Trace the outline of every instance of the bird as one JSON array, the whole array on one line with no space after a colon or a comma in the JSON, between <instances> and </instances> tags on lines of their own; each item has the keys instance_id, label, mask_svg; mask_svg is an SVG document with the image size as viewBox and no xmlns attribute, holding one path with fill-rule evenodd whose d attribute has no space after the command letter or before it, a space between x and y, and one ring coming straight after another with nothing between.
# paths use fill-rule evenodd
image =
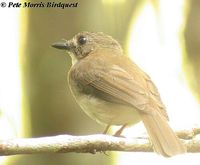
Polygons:
<instances>
[{"instance_id":1,"label":"bird","mask_svg":"<svg viewBox=\"0 0 200 165\"><path fill-rule=\"evenodd\" d=\"M155 152L165 157L170 157L179 154L186 153L186 148L168 124L169 119L166 110L166 108L162 101L157 88L148 74L147 74L126 55L125 55L119 42L112 37L102 32L91 32L83 31L75 35L72 39L54 43L53 42L52 47L64 50L71 56L72 61L72 65L68 73L68 83L71 91L77 103L86 114L97 122L106 126L104 133L107 133L109 127L113 125L120 126L120 129L113 135L120 136L123 130L128 126L133 125L141 121L143 122L149 136Z\"/></svg>"}]
</instances>

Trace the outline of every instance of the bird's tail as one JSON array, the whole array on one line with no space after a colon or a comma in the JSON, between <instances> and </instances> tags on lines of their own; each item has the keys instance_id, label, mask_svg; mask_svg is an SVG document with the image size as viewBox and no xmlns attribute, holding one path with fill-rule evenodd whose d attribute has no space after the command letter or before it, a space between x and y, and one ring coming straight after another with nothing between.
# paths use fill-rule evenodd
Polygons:
<instances>
[{"instance_id":1,"label":"bird's tail","mask_svg":"<svg viewBox=\"0 0 200 165\"><path fill-rule=\"evenodd\" d=\"M162 155L166 157L170 157L179 154L187 152L185 147L178 138L168 124L168 122L166 118L161 114L157 111L154 112L156 113L141 113L141 117L145 126L150 137L150 139L153 144L154 149L157 153Z\"/></svg>"}]
</instances>

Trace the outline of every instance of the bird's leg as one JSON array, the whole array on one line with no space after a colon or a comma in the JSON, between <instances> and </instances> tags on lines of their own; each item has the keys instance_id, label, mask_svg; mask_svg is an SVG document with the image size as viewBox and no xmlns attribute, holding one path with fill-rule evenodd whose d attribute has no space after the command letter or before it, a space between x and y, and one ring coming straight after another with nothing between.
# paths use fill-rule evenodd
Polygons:
<instances>
[{"instance_id":1,"label":"bird's leg","mask_svg":"<svg viewBox=\"0 0 200 165\"><path fill-rule=\"evenodd\" d=\"M115 136L120 137L121 134L124 129L127 125L128 124L124 124L114 135Z\"/></svg>"},{"instance_id":2,"label":"bird's leg","mask_svg":"<svg viewBox=\"0 0 200 165\"><path fill-rule=\"evenodd\" d=\"M103 134L107 134L108 131L110 127L110 125L107 125L103 133Z\"/></svg>"}]
</instances>

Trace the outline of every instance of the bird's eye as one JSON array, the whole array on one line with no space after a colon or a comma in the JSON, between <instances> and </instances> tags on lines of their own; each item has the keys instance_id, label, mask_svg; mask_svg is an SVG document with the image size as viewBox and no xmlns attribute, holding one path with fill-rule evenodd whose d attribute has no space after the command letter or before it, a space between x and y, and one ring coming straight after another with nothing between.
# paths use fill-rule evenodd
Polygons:
<instances>
[{"instance_id":1,"label":"bird's eye","mask_svg":"<svg viewBox=\"0 0 200 165\"><path fill-rule=\"evenodd\" d=\"M81 45L85 44L87 42L87 38L83 36L80 36L78 39L78 43Z\"/></svg>"}]
</instances>

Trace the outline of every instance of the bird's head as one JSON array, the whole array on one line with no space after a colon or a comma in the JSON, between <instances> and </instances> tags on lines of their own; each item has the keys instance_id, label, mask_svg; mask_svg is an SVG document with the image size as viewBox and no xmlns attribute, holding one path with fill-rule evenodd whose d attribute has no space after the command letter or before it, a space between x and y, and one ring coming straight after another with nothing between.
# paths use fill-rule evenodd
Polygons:
<instances>
[{"instance_id":1,"label":"bird's head","mask_svg":"<svg viewBox=\"0 0 200 165\"><path fill-rule=\"evenodd\" d=\"M122 52L122 49L119 43L114 39L112 37L101 32L93 33L95 32L85 32L85 31L77 34L71 39L70 40L66 40L52 44L52 47L59 49L63 49L65 50L71 55L72 59L77 61L87 56L92 52L99 49L115 49L121 52Z\"/></svg>"}]
</instances>

